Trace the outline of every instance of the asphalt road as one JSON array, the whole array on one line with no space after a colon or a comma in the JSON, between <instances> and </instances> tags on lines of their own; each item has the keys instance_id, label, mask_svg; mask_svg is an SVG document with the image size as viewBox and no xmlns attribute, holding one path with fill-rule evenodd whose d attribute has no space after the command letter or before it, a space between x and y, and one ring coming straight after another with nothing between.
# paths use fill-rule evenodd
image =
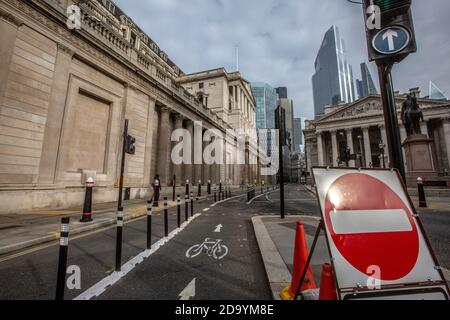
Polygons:
<instances>
[{"instance_id":1,"label":"asphalt road","mask_svg":"<svg viewBox=\"0 0 450 320\"><path fill-rule=\"evenodd\" d=\"M254 215L261 214L257 207L246 204L245 197L212 207L212 200L195 203L194 213L203 213L183 231L99 298L104 299L179 299L179 294L196 277L196 299L270 299L270 292L266 281L264 269L250 219ZM54 299L56 283L56 273L58 261L58 244L51 245L10 258L0 259L0 300L17 299ZM112 227L92 234L70 239L68 265L80 266L82 290L66 290L65 299L74 298L113 272L115 257L115 240L116 228ZM124 228L123 254L122 263L126 262L145 250L146 242L146 218L126 224ZM197 257L193 259L186 258L186 252L191 246L202 243L207 238L220 239L228 249L228 254L220 260L209 257L205 250ZM162 213L154 214L152 244L163 238L164 229ZM176 209L170 209L169 214L169 231L176 229ZM214 233L218 224L222 224L221 232ZM181 212L184 219L184 205Z\"/></svg>"},{"instance_id":2,"label":"asphalt road","mask_svg":"<svg viewBox=\"0 0 450 320\"><path fill-rule=\"evenodd\" d=\"M254 233L251 218L256 215L271 215L279 213L279 192L257 198L251 205L246 205L246 197L229 201L212 207L212 200L195 203L195 213L202 213L190 225L163 247L98 297L98 299L180 299L181 292L192 291L192 283L195 278L195 295L190 299L231 300L258 299L267 300L271 297L263 265ZM0 258L0 300L9 299L54 299L58 256L58 244L53 244L9 258ZM66 290L66 300L74 298L113 272L115 257L115 226L88 235L84 235L70 240L68 265L78 265L81 269L82 290ZM425 210L419 212L437 256L443 267L450 269L450 235L448 231L450 224L450 212ZM300 185L287 185L286 190L286 214L320 216L316 198ZM124 228L123 264L145 250L146 234L146 220L142 219L126 224ZM214 243L221 239L221 246L215 252L219 257L225 253L224 245L228 249L227 254L220 259L216 258L205 247L197 257L187 257L186 253L192 246L203 243L208 237ZM154 216L152 243L157 241L163 237L163 214L159 213ZM176 228L176 210L172 208L169 212L170 231ZM181 214L184 218L184 207Z\"/></svg>"}]
</instances>

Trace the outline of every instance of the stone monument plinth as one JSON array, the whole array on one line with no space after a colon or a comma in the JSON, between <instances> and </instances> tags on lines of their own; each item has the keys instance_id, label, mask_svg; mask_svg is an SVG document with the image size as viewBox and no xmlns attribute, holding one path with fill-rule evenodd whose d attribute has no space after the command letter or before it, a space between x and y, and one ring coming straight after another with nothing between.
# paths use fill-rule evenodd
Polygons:
<instances>
[{"instance_id":1,"label":"stone monument plinth","mask_svg":"<svg viewBox=\"0 0 450 320\"><path fill-rule=\"evenodd\" d=\"M432 158L430 145L432 141L426 135L420 134L413 134L406 139L403 143L403 146L405 150L407 168L409 173L414 174L421 174L430 175L436 174Z\"/></svg>"}]
</instances>

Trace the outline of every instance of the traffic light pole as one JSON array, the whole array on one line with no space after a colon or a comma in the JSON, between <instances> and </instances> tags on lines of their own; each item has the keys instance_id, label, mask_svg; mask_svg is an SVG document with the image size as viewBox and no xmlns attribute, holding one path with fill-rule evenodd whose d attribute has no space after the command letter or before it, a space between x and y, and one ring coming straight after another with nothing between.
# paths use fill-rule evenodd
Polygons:
<instances>
[{"instance_id":1,"label":"traffic light pole","mask_svg":"<svg viewBox=\"0 0 450 320\"><path fill-rule=\"evenodd\" d=\"M117 222L116 245L116 256L115 271L120 272L121 270L122 241L123 225L124 213L122 201L123 192L124 176L126 150L128 131L128 120L125 120L123 139L122 155L120 176L119 181L119 192L117 212Z\"/></svg>"},{"instance_id":2,"label":"traffic light pole","mask_svg":"<svg viewBox=\"0 0 450 320\"><path fill-rule=\"evenodd\" d=\"M378 64L378 69L379 77L383 107L386 130L388 147L390 160L390 164L391 168L396 168L400 173L405 183L406 181L406 176L403 156L397 111L391 73L393 64Z\"/></svg>"},{"instance_id":3,"label":"traffic light pole","mask_svg":"<svg viewBox=\"0 0 450 320\"><path fill-rule=\"evenodd\" d=\"M280 215L281 219L285 219L284 193L284 176L283 155L283 145L284 147L282 128L282 121L281 106L277 109L278 114L278 118L279 138L279 172L280 194Z\"/></svg>"}]
</instances>

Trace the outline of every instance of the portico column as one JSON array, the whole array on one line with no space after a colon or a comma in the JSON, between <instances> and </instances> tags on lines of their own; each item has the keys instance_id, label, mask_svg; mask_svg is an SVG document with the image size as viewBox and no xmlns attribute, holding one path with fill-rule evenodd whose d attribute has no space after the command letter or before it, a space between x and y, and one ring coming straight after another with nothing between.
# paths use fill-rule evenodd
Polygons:
<instances>
[{"instance_id":1,"label":"portico column","mask_svg":"<svg viewBox=\"0 0 450 320\"><path fill-rule=\"evenodd\" d=\"M183 173L183 164L177 165L174 164L174 173L176 177L176 184L179 185L183 186L185 183ZM183 116L178 114L175 117L175 122L174 131L179 129L183 129ZM176 142L177 145L180 142Z\"/></svg>"},{"instance_id":2,"label":"portico column","mask_svg":"<svg viewBox=\"0 0 450 320\"><path fill-rule=\"evenodd\" d=\"M194 124L192 121L188 120L186 124L186 130L189 132L191 144L191 157L188 162L189 163L185 164L184 171L185 173L184 178L184 182L185 184L188 179L190 183L194 183L193 180L193 158L194 158L192 153L193 147L194 128Z\"/></svg>"},{"instance_id":3,"label":"portico column","mask_svg":"<svg viewBox=\"0 0 450 320\"><path fill-rule=\"evenodd\" d=\"M350 150L350 154L354 154L355 153L354 150L353 138L352 133L353 129L346 129L347 141L347 145ZM355 167L356 165L355 160L350 160L349 162L349 166L351 167Z\"/></svg>"},{"instance_id":4,"label":"portico column","mask_svg":"<svg viewBox=\"0 0 450 320\"><path fill-rule=\"evenodd\" d=\"M338 166L338 153L337 134L337 130L333 130L331 131L332 143L332 158L333 156L332 162L333 166Z\"/></svg>"},{"instance_id":5,"label":"portico column","mask_svg":"<svg viewBox=\"0 0 450 320\"><path fill-rule=\"evenodd\" d=\"M363 134L364 143L365 159L365 166L368 167L369 167L370 163L372 163L372 152L371 148L369 127L364 127L362 128Z\"/></svg>"},{"instance_id":6,"label":"portico column","mask_svg":"<svg viewBox=\"0 0 450 320\"><path fill-rule=\"evenodd\" d=\"M447 119L443 119L443 123L444 135L445 143L446 147L448 164L447 168L450 168L450 118L445 118Z\"/></svg>"},{"instance_id":7,"label":"portico column","mask_svg":"<svg viewBox=\"0 0 450 320\"><path fill-rule=\"evenodd\" d=\"M160 108L160 122L159 139L158 162L157 171L156 173L160 175L160 180L162 184L167 185L170 179L168 176L169 172L170 162L171 131L170 133L170 109L164 106Z\"/></svg>"},{"instance_id":8,"label":"portico column","mask_svg":"<svg viewBox=\"0 0 450 320\"><path fill-rule=\"evenodd\" d=\"M324 158L323 141L322 132L318 132L317 135L317 140L318 156L318 160L319 166L324 166Z\"/></svg>"},{"instance_id":9,"label":"portico column","mask_svg":"<svg viewBox=\"0 0 450 320\"><path fill-rule=\"evenodd\" d=\"M400 130L401 142L403 143L407 138L407 134L405 126L402 124L400 124ZM402 147L402 153L404 161L405 169L406 173L407 172L407 168L406 155L405 149L406 148Z\"/></svg>"},{"instance_id":10,"label":"portico column","mask_svg":"<svg viewBox=\"0 0 450 320\"><path fill-rule=\"evenodd\" d=\"M389 145L388 143L386 130L384 125L380 125L379 127L383 144L386 146L385 149L385 160L386 164L389 164L390 161L389 156ZM381 164L383 161L383 159L381 159Z\"/></svg>"},{"instance_id":11,"label":"portico column","mask_svg":"<svg viewBox=\"0 0 450 320\"><path fill-rule=\"evenodd\" d=\"M204 159L203 158L203 153L208 144L207 142L203 142L202 158L203 162L202 169L203 167L203 183L206 184L208 183L208 180L211 180L210 171L211 173L211 166L205 163Z\"/></svg>"},{"instance_id":12,"label":"portico column","mask_svg":"<svg viewBox=\"0 0 450 320\"><path fill-rule=\"evenodd\" d=\"M428 137L429 137L428 128L428 122L426 121L420 123L421 131L422 134L427 136Z\"/></svg>"}]
</instances>

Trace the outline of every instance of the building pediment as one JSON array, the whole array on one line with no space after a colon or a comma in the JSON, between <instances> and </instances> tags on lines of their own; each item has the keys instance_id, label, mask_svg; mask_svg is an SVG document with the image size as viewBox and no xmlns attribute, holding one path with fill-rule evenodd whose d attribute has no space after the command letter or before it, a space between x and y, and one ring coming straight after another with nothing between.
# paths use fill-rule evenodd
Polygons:
<instances>
[{"instance_id":1,"label":"building pediment","mask_svg":"<svg viewBox=\"0 0 450 320\"><path fill-rule=\"evenodd\" d=\"M319 124L321 123L346 119L376 116L383 114L383 107L381 97L372 95L349 104L344 105L315 121L315 123ZM448 102L444 101L427 99L418 99L419 106L425 111L429 109L446 106L448 107ZM398 96L396 99L397 110L400 111L402 104L406 98L402 96Z\"/></svg>"},{"instance_id":2,"label":"building pediment","mask_svg":"<svg viewBox=\"0 0 450 320\"><path fill-rule=\"evenodd\" d=\"M360 117L365 116L378 115L383 112L383 108L381 100L375 96L370 96L363 99L357 101L353 103L343 105L336 110L324 116L316 122L319 123L338 120L342 119L346 119Z\"/></svg>"}]
</instances>

